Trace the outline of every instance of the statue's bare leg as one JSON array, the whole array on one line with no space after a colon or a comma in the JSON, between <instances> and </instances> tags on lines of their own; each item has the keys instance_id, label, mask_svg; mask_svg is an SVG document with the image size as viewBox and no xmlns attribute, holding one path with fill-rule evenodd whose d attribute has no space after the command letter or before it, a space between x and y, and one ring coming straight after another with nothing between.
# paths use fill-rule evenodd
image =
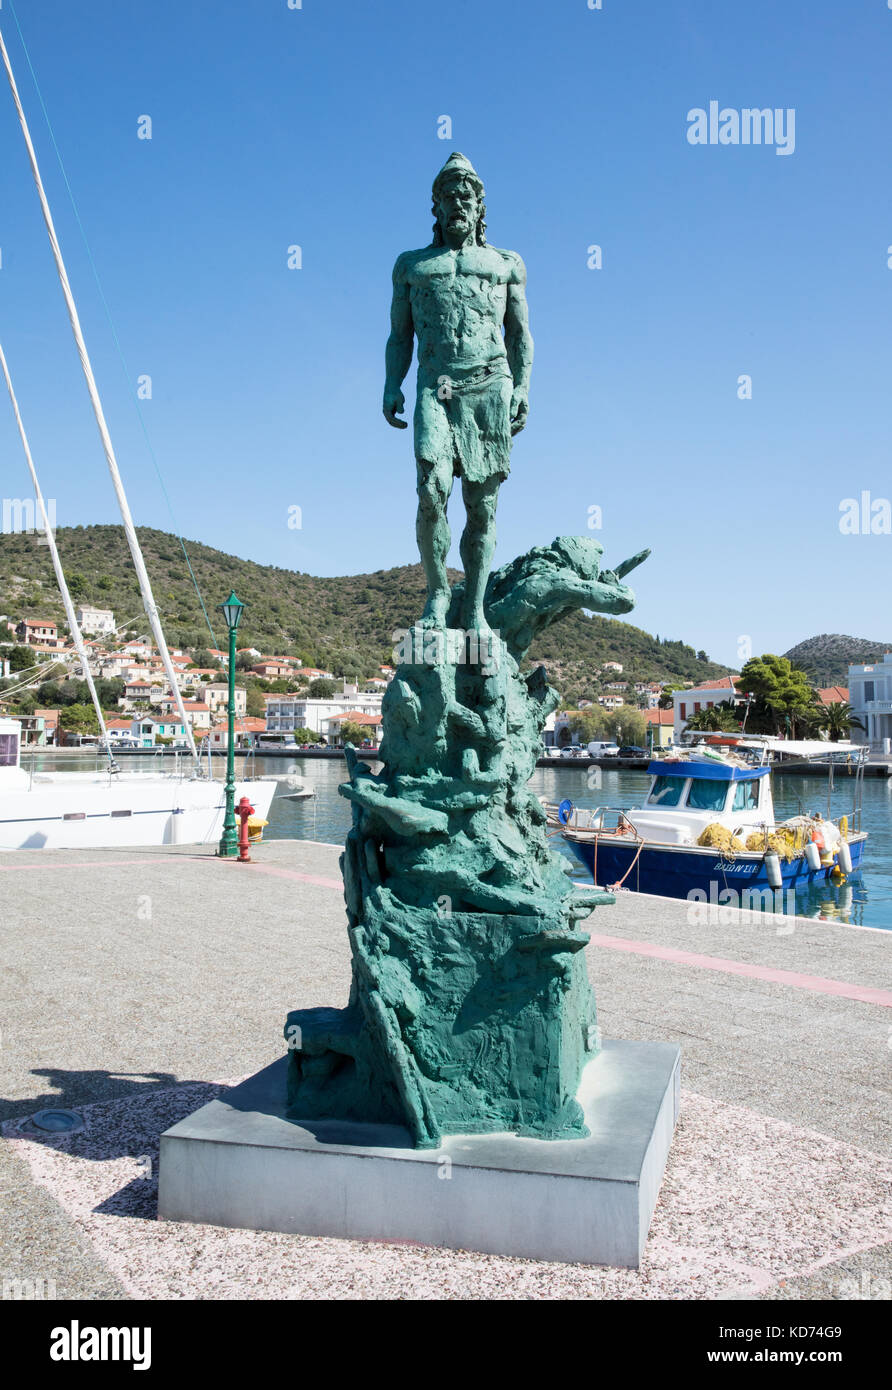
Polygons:
<instances>
[{"instance_id":1,"label":"statue's bare leg","mask_svg":"<svg viewBox=\"0 0 892 1390\"><path fill-rule=\"evenodd\" d=\"M499 483L499 479L493 477L481 483L472 483L462 479L463 498L466 511L466 525L461 539L460 550L465 574L465 586L462 622L466 631L484 632L488 630L483 610L483 600L496 544L496 531L495 520Z\"/></svg>"},{"instance_id":2,"label":"statue's bare leg","mask_svg":"<svg viewBox=\"0 0 892 1390\"><path fill-rule=\"evenodd\" d=\"M427 583L428 596L422 620L430 620L435 626L444 627L451 596L446 565L451 539L447 516L447 505L453 483L453 469L418 460L418 496L419 502L416 526L416 537Z\"/></svg>"}]
</instances>

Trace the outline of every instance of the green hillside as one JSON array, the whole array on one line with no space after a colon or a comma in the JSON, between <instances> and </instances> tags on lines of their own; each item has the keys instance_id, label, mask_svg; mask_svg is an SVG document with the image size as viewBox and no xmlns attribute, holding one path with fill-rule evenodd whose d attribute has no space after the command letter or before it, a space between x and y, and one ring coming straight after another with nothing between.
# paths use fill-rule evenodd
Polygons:
<instances>
[{"instance_id":1,"label":"green hillside","mask_svg":"<svg viewBox=\"0 0 892 1390\"><path fill-rule=\"evenodd\" d=\"M239 647L256 646L266 655L297 655L309 664L349 675L368 676L392 657L392 632L412 625L424 606L424 580L419 564L361 575L321 578L233 557L197 542L187 542L188 553L217 638L213 644L178 539L164 532L140 527L138 533L169 644L186 648L224 645L225 633L217 606L233 588L248 606L239 633ZM576 613L556 623L530 655L547 666L551 678L569 701L597 689L599 666L607 660L623 663L623 679L684 682L710 678L728 671L680 641L657 639L629 623ZM134 635L148 630L122 527L106 525L58 529L57 541L73 599L113 609L117 624L130 622ZM42 617L64 624L64 615L47 548L32 535L0 534L0 611L11 618Z\"/></svg>"},{"instance_id":2,"label":"green hillside","mask_svg":"<svg viewBox=\"0 0 892 1390\"><path fill-rule=\"evenodd\" d=\"M850 664L869 664L882 661L885 652L892 650L892 641L872 641L840 634L824 634L802 641L784 654L795 665L806 672L818 686L848 685L848 668Z\"/></svg>"}]
</instances>

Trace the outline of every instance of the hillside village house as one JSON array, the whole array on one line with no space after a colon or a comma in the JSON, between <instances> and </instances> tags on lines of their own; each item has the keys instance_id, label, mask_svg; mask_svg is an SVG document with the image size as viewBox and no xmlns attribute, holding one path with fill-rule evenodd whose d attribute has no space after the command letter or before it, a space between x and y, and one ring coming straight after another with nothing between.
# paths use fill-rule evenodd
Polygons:
<instances>
[{"instance_id":1,"label":"hillside village house","mask_svg":"<svg viewBox=\"0 0 892 1390\"><path fill-rule=\"evenodd\" d=\"M209 682L215 678L219 678L220 673L218 669L205 668L184 669L179 675L180 688L187 687L199 688L206 677Z\"/></svg>"},{"instance_id":2,"label":"hillside village house","mask_svg":"<svg viewBox=\"0 0 892 1390\"><path fill-rule=\"evenodd\" d=\"M75 610L75 614L78 625L83 633L94 634L103 634L114 633L115 629L114 614L112 610L107 610L85 605L78 605Z\"/></svg>"},{"instance_id":3,"label":"hillside village house","mask_svg":"<svg viewBox=\"0 0 892 1390\"><path fill-rule=\"evenodd\" d=\"M212 713L222 708L228 710L229 691L227 682L212 682L202 685L202 695ZM234 705L236 717L243 717L246 713L247 692L244 687L236 686L234 693Z\"/></svg>"},{"instance_id":4,"label":"hillside village house","mask_svg":"<svg viewBox=\"0 0 892 1390\"><path fill-rule=\"evenodd\" d=\"M15 634L20 643L31 646L37 646L47 649L56 649L65 646L65 640L58 635L57 624L44 619L24 619L16 625Z\"/></svg>"},{"instance_id":5,"label":"hillside village house","mask_svg":"<svg viewBox=\"0 0 892 1390\"><path fill-rule=\"evenodd\" d=\"M264 679L278 679L286 677L292 674L292 667L288 662L275 659L263 659L251 668L253 673Z\"/></svg>"},{"instance_id":6,"label":"hillside village house","mask_svg":"<svg viewBox=\"0 0 892 1390\"><path fill-rule=\"evenodd\" d=\"M610 671L622 674L624 668L622 664L614 661L609 661L604 663L603 662L601 669L605 671Z\"/></svg>"},{"instance_id":7,"label":"hillside village house","mask_svg":"<svg viewBox=\"0 0 892 1390\"><path fill-rule=\"evenodd\" d=\"M204 732L210 729L212 724L212 717L209 705L203 701L197 701L183 700L183 707L191 723L194 733ZM176 712L176 701L169 696L159 700L159 708L162 713L169 716Z\"/></svg>"},{"instance_id":8,"label":"hillside village house","mask_svg":"<svg viewBox=\"0 0 892 1390\"><path fill-rule=\"evenodd\" d=\"M850 693L849 700L854 714L864 726L864 732L854 728L851 733L852 741L869 744L875 752L892 752L892 653L887 652L881 663L851 665L848 672Z\"/></svg>"},{"instance_id":9,"label":"hillside village house","mask_svg":"<svg viewBox=\"0 0 892 1390\"><path fill-rule=\"evenodd\" d=\"M266 709L266 731L288 734L300 728L306 728L327 738L328 720L349 714L363 716L380 715L383 696L377 693L358 694L355 687L347 687L345 694L324 699L308 698L295 695L270 695L265 697Z\"/></svg>"},{"instance_id":10,"label":"hillside village house","mask_svg":"<svg viewBox=\"0 0 892 1390\"><path fill-rule=\"evenodd\" d=\"M125 700L149 700L152 693L153 688L150 682L140 679L125 682L124 695Z\"/></svg>"},{"instance_id":11,"label":"hillside village house","mask_svg":"<svg viewBox=\"0 0 892 1390\"><path fill-rule=\"evenodd\" d=\"M678 743L690 717L704 709L711 708L726 701L736 701L741 698L732 677L726 676L720 678L704 682L697 686L673 692L673 721L674 741Z\"/></svg>"}]
</instances>

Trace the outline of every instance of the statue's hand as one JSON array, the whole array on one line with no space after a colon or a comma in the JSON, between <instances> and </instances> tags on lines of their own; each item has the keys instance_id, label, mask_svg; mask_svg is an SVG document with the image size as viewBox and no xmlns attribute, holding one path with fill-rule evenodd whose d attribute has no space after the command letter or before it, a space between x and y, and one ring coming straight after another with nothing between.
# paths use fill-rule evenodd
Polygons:
<instances>
[{"instance_id":1,"label":"statue's hand","mask_svg":"<svg viewBox=\"0 0 892 1390\"><path fill-rule=\"evenodd\" d=\"M407 428L407 422L396 417L405 410L405 399L402 391L398 388L396 391L385 390L383 405L383 413L388 423L395 428L403 429Z\"/></svg>"},{"instance_id":2,"label":"statue's hand","mask_svg":"<svg viewBox=\"0 0 892 1390\"><path fill-rule=\"evenodd\" d=\"M529 406L528 397L526 390L516 386L512 394L509 413L511 428L511 434L514 435L522 430L526 425Z\"/></svg>"}]
</instances>

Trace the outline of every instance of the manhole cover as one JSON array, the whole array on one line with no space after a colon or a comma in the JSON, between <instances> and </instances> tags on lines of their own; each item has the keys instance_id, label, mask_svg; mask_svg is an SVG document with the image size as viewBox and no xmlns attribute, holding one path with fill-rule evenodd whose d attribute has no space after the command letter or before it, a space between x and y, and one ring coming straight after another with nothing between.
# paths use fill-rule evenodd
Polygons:
<instances>
[{"instance_id":1,"label":"manhole cover","mask_svg":"<svg viewBox=\"0 0 892 1390\"><path fill-rule=\"evenodd\" d=\"M35 1128L49 1132L70 1132L84 1127L82 1117L77 1113L69 1110L59 1109L44 1109L31 1117L31 1123Z\"/></svg>"}]
</instances>

